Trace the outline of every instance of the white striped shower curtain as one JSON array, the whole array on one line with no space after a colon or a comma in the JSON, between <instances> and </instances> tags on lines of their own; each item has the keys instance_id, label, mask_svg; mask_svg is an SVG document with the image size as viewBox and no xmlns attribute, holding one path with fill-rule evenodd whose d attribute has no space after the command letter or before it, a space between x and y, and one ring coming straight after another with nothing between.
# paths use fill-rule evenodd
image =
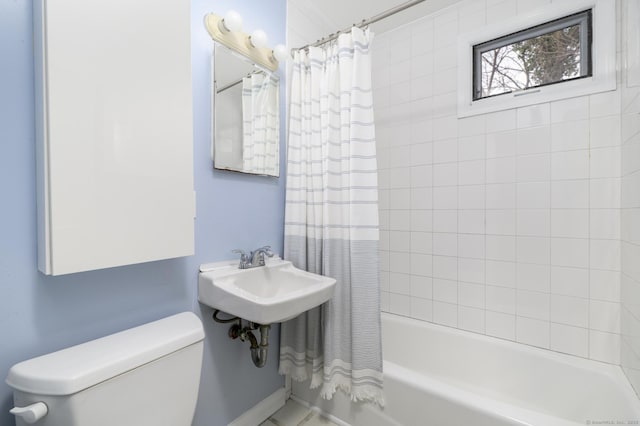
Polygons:
<instances>
[{"instance_id":1,"label":"white striped shower curtain","mask_svg":"<svg viewBox=\"0 0 640 426\"><path fill-rule=\"evenodd\" d=\"M382 387L382 361L379 305L377 171L374 121L371 84L370 41L373 35L367 30L353 28L351 33L340 35L338 39L322 48L314 47L295 53L291 89L285 220L285 243L284 256L299 268L335 278L337 282L333 298L323 305L281 325L280 372L297 380L311 379L311 388L321 387L321 396L330 400L337 389L343 389L355 401L370 401L384 406Z\"/></svg>"}]
</instances>

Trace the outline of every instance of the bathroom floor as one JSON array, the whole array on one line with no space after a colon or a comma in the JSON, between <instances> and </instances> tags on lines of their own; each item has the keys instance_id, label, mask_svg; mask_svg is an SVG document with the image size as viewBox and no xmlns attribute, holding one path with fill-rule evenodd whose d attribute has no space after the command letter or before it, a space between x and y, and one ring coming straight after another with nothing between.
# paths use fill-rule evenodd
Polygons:
<instances>
[{"instance_id":1,"label":"bathroom floor","mask_svg":"<svg viewBox=\"0 0 640 426\"><path fill-rule=\"evenodd\" d=\"M337 426L337 425L314 411L293 400L289 399L284 406L259 426Z\"/></svg>"}]
</instances>

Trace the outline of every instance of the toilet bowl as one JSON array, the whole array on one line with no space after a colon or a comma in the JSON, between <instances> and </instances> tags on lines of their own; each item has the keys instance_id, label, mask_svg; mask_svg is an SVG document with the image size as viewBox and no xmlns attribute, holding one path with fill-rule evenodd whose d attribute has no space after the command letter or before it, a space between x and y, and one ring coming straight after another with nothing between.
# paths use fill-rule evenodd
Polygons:
<instances>
[{"instance_id":1,"label":"toilet bowl","mask_svg":"<svg viewBox=\"0 0 640 426\"><path fill-rule=\"evenodd\" d=\"M201 320L192 312L186 312L16 364L9 371L6 382L13 390L17 426L32 424L40 426L186 426L191 424L194 415L200 380L204 334Z\"/></svg>"}]
</instances>

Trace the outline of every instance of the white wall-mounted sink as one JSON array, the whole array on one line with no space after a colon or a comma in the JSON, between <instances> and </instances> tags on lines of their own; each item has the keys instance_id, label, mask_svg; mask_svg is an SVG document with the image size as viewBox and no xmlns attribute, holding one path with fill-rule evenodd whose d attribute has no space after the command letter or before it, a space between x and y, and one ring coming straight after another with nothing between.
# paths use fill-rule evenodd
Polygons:
<instances>
[{"instance_id":1,"label":"white wall-mounted sink","mask_svg":"<svg viewBox=\"0 0 640 426\"><path fill-rule=\"evenodd\" d=\"M275 258L267 260L266 266L247 269L238 269L238 261L228 261L204 264L200 268L198 291L198 299L201 303L247 320L260 324L268 324L286 321L329 300L333 294L335 279L308 272L295 268L290 261Z\"/></svg>"}]
</instances>

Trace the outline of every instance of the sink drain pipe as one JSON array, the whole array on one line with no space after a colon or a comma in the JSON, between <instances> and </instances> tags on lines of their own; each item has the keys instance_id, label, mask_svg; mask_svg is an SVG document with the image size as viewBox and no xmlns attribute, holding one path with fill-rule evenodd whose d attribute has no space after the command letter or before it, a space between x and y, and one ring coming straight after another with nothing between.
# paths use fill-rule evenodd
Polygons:
<instances>
[{"instance_id":1,"label":"sink drain pipe","mask_svg":"<svg viewBox=\"0 0 640 426\"><path fill-rule=\"evenodd\" d=\"M260 334L261 336L260 343L258 346L257 340L255 336L251 330L247 331L246 335L249 340L251 345L250 349L252 361L256 367L261 368L265 365L267 360L268 346L268 340L270 325L259 325Z\"/></svg>"},{"instance_id":2,"label":"sink drain pipe","mask_svg":"<svg viewBox=\"0 0 640 426\"><path fill-rule=\"evenodd\" d=\"M226 323L237 322L230 327L228 333L229 337L234 340L238 338L243 342L248 340L250 344L251 359L256 367L261 368L265 366L267 361L268 345L268 341L270 325L262 325L249 322L249 326L243 327L242 322L243 320L239 317L235 317L227 319L222 319L217 316L221 312L216 309L213 314L214 321L221 323ZM253 332L259 329L260 333L260 344L257 339Z\"/></svg>"}]
</instances>

